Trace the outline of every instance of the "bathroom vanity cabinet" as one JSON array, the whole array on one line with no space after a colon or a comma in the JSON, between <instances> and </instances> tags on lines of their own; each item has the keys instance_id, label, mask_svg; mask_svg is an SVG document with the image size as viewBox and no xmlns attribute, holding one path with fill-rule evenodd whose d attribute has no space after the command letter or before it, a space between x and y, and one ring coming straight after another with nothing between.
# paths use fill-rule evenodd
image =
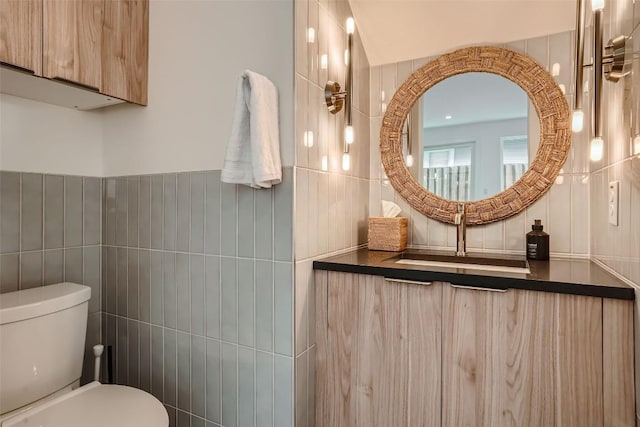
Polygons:
<instances>
[{"instance_id":1,"label":"bathroom vanity cabinet","mask_svg":"<svg viewBox=\"0 0 640 427\"><path fill-rule=\"evenodd\" d=\"M68 83L110 97L143 105L147 103L148 21L148 0L0 0L0 26L4 29L0 34L0 62L51 80ZM11 87L7 93L20 95L20 89Z\"/></svg>"},{"instance_id":2,"label":"bathroom vanity cabinet","mask_svg":"<svg viewBox=\"0 0 640 427\"><path fill-rule=\"evenodd\" d=\"M321 426L515 426L635 426L633 346L633 302L628 300L520 289L493 290L480 287L459 286L440 281L413 282L373 275L317 270L315 274L317 363L316 370L316 425Z\"/></svg>"}]
</instances>

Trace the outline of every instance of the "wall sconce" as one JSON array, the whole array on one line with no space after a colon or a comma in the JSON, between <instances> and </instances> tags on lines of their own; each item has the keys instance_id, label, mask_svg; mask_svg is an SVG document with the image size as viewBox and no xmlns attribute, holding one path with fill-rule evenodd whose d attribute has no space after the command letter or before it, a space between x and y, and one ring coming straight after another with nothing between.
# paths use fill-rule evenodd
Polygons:
<instances>
[{"instance_id":1,"label":"wall sconce","mask_svg":"<svg viewBox=\"0 0 640 427\"><path fill-rule=\"evenodd\" d=\"M603 43L603 16L605 0L592 0L593 22L593 38L594 44L592 64L584 65L584 29L585 13L584 0L578 0L577 13L576 40L576 71L575 94L575 108L572 120L572 131L577 132L582 131L584 114L582 110L583 68L592 66L594 79L593 90L593 138L590 144L590 157L592 161L599 161L603 158L604 146L604 141L602 137L602 113L601 109L602 99L603 77L609 81L615 83L628 74L625 58L627 36L622 35L611 39L605 47Z\"/></svg>"},{"instance_id":2,"label":"wall sconce","mask_svg":"<svg viewBox=\"0 0 640 427\"><path fill-rule=\"evenodd\" d=\"M353 77L352 62L352 52L353 34L355 30L355 24L353 18L349 17L346 21L347 45L347 49L345 53L346 73L345 91L341 91L341 86L338 82L328 81L325 86L325 102L330 113L336 114L345 107L345 122L342 167L345 171L350 169L350 146L354 141L355 137L352 122L352 81Z\"/></svg>"}]
</instances>

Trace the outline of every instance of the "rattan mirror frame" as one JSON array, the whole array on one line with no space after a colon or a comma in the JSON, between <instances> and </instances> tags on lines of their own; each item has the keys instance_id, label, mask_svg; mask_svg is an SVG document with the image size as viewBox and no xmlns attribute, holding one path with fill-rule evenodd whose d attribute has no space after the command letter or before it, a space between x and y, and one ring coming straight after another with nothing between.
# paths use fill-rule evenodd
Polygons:
<instances>
[{"instance_id":1,"label":"rattan mirror frame","mask_svg":"<svg viewBox=\"0 0 640 427\"><path fill-rule=\"evenodd\" d=\"M532 59L520 53L499 47L478 46L460 49L443 55L423 66L411 74L397 90L389 103L383 118L380 133L381 159L388 178L396 191L417 211L435 220L453 224L458 202L444 199L426 190L411 174L405 163L402 151L402 129L407 116L420 96L433 86L448 77L469 72L487 72L500 75L516 83L527 93L535 108L540 121L540 141L536 154L527 171L514 185L490 198L464 203L468 225L480 225L502 220L517 214L544 195L553 184L568 155L571 143L570 114L568 105L564 95L552 76Z\"/></svg>"}]
</instances>

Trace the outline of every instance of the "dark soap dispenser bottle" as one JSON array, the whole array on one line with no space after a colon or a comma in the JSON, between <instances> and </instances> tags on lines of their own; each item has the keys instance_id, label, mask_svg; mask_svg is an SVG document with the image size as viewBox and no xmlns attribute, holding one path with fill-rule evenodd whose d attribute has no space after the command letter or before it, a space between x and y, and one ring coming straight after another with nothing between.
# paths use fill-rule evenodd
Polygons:
<instances>
[{"instance_id":1,"label":"dark soap dispenser bottle","mask_svg":"<svg viewBox=\"0 0 640 427\"><path fill-rule=\"evenodd\" d=\"M542 231L543 227L540 220L536 219L533 224L531 232L527 233L526 240L527 247L526 250L527 259L536 260L549 260L549 235Z\"/></svg>"}]
</instances>

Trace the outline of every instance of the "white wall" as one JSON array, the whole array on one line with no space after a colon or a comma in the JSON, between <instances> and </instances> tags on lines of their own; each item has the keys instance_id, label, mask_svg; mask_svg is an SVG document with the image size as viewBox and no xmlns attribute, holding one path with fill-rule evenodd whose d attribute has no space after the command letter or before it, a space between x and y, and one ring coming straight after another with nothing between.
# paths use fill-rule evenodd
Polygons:
<instances>
[{"instance_id":1,"label":"white wall","mask_svg":"<svg viewBox=\"0 0 640 427\"><path fill-rule=\"evenodd\" d=\"M93 176L102 176L102 114L98 112L83 112L20 98L0 93L0 170Z\"/></svg>"},{"instance_id":2,"label":"white wall","mask_svg":"<svg viewBox=\"0 0 640 427\"><path fill-rule=\"evenodd\" d=\"M293 1L150 0L149 107L122 105L106 109L104 113L104 172L106 176L182 171L222 169L226 144L230 134L237 79L245 68L267 75L279 89L281 142L283 166L293 166L293 93L294 87L293 66Z\"/></svg>"}]
</instances>

